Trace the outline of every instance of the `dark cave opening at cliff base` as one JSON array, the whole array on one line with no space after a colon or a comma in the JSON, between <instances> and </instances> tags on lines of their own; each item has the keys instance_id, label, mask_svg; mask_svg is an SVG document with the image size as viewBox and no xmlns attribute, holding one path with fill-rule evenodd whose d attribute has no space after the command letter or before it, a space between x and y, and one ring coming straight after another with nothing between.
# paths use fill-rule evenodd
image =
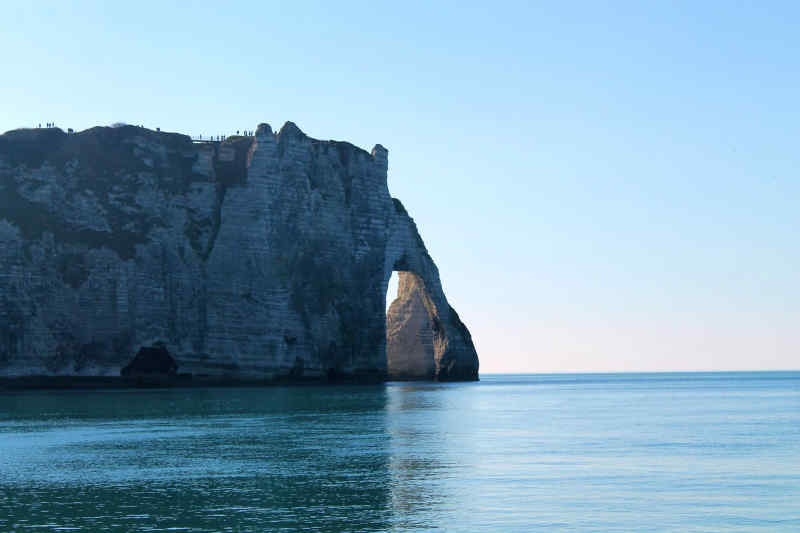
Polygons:
<instances>
[{"instance_id":1,"label":"dark cave opening at cliff base","mask_svg":"<svg viewBox=\"0 0 800 533\"><path fill-rule=\"evenodd\" d=\"M387 287L386 334L386 350L388 378L392 380L431 380L435 378L435 365L433 341L433 323L425 303L424 284L419 276L409 271L393 271Z\"/></svg>"}]
</instances>

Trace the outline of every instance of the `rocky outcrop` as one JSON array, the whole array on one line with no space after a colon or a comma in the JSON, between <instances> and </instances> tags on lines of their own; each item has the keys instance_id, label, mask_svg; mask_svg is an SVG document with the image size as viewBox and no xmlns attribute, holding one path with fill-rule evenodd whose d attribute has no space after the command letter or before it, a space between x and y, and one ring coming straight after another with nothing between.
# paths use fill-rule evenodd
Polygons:
<instances>
[{"instance_id":1,"label":"rocky outcrop","mask_svg":"<svg viewBox=\"0 0 800 533\"><path fill-rule=\"evenodd\" d=\"M16 130L0 136L0 376L118 376L143 348L158 347L168 353L184 375L259 382L283 378L383 380L387 377L386 289L392 271L398 271L415 303L397 305L417 314L414 323L430 330L424 363L407 363L432 379L477 379L478 361L470 336L443 294L437 268L427 252L414 223L399 201L390 197L387 185L388 152L377 144L370 154L348 143L313 140L289 122L276 134L263 123L252 137L235 137L220 143L194 143L187 136L132 127L98 128L68 135L56 129ZM397 341L408 343L390 322L389 354L399 353Z\"/></svg>"},{"instance_id":2,"label":"rocky outcrop","mask_svg":"<svg viewBox=\"0 0 800 533\"><path fill-rule=\"evenodd\" d=\"M435 324L431 317L435 315L426 304L426 299L420 278L411 272L400 272L398 278L398 295L387 311L387 362L390 380L427 380L436 375L435 353L433 339Z\"/></svg>"}]
</instances>

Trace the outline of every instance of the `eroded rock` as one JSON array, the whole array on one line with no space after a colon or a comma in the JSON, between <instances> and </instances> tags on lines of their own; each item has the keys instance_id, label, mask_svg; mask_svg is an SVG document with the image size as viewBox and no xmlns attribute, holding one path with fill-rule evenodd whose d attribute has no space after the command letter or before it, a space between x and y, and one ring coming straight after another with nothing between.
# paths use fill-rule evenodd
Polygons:
<instances>
[{"instance_id":1,"label":"eroded rock","mask_svg":"<svg viewBox=\"0 0 800 533\"><path fill-rule=\"evenodd\" d=\"M135 127L95 128L69 136L57 130L19 130L0 135L0 376L118 376L138 351L159 341L183 373L246 380L268 380L288 377L379 380L387 377L385 294L393 270L411 273L432 328L422 375L436 379L477 379L478 361L469 333L445 299L437 269L427 252L414 223L400 202L390 197L387 185L388 151L378 144L370 153L345 142L313 140L289 122L276 135L267 124L260 124L254 137L237 137L222 143L193 143L189 137Z\"/></svg>"},{"instance_id":2,"label":"eroded rock","mask_svg":"<svg viewBox=\"0 0 800 533\"><path fill-rule=\"evenodd\" d=\"M435 327L430 311L426 308L424 290L420 278L409 272L399 272L398 296L387 311L387 359L389 378L396 380L419 380L432 379L436 376L435 353L433 342Z\"/></svg>"}]
</instances>

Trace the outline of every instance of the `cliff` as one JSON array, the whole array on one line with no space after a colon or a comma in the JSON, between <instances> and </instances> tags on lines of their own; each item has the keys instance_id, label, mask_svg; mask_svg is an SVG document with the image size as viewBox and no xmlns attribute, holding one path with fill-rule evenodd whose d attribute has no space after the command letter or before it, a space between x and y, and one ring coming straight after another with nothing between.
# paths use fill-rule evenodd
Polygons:
<instances>
[{"instance_id":1,"label":"cliff","mask_svg":"<svg viewBox=\"0 0 800 533\"><path fill-rule=\"evenodd\" d=\"M0 377L50 376L59 377L135 375L137 363L152 353L164 358L141 368L167 368L185 377L260 382L284 379L349 379L377 381L394 376L457 381L478 379L478 359L468 331L444 297L438 272L412 220L399 201L390 197L387 185L388 151L377 144L370 153L345 142L313 140L289 122L276 134L262 123L253 137L235 137L220 143L193 143L189 137L131 126L92 129L68 135L57 129L16 130L0 135ZM414 314L414 327L390 326L388 354L402 354L387 361L386 289L392 271L399 271L404 289L393 306ZM422 326L428 329L423 349L409 340ZM425 369L409 376L408 367Z\"/></svg>"}]
</instances>

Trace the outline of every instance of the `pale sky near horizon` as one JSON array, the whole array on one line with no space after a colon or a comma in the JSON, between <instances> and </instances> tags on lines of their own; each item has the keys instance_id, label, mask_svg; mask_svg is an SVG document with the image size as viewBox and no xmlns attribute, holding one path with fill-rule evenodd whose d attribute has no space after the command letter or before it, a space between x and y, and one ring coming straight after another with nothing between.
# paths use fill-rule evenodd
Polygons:
<instances>
[{"instance_id":1,"label":"pale sky near horizon","mask_svg":"<svg viewBox=\"0 0 800 533\"><path fill-rule=\"evenodd\" d=\"M314 138L347 140L368 150L378 142L389 148L389 188L416 220L431 255L438 264L448 298L472 332L484 372L515 372L800 369L800 250L798 243L800 184L800 4L788 2L519 2L224 2L141 2L9 2L0 21L0 49L4 50L0 90L0 131L52 121L66 129L126 122L196 135L229 134L267 121L276 129L289 119Z\"/></svg>"}]
</instances>

